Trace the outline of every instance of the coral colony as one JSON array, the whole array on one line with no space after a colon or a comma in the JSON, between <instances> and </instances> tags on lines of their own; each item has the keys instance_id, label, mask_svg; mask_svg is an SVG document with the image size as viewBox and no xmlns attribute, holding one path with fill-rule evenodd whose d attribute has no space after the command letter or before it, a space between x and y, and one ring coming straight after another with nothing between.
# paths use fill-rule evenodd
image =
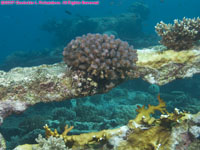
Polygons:
<instances>
[{"instance_id":1,"label":"coral colony","mask_svg":"<svg viewBox=\"0 0 200 150\"><path fill-rule=\"evenodd\" d=\"M173 50L158 51L153 48L140 50L135 50L128 43L115 38L113 35L89 34L78 37L70 42L63 50L64 62L52 65L42 65L37 67L23 68L17 68L7 72L0 71L0 106L0 112L1 124L6 116L14 112L22 112L29 106L42 102L58 101L102 93L107 92L121 82L127 79L141 78L153 84L162 85L179 78L191 77L193 74L200 73L200 48L193 48L195 41L199 40L200 36L200 31L199 18L195 19L188 19L184 18L183 21L174 20L174 25L169 24L167 25L162 22L156 26L156 31L162 38L161 43ZM200 113L193 115L186 112L182 112L175 108L173 113L169 113L166 108L166 103L158 96L157 98L159 103L157 106L149 105L140 107L136 110L138 113L135 119L130 120L127 125L114 129L105 130L77 135L71 135L67 134L75 127L66 125L63 133L59 134L57 130L53 130L47 125L43 125L46 132L46 139L39 135L36 140L38 144L31 144L19 145L15 150L87 150L168 150L198 150L200 146L200 126ZM0 147L4 150L6 146L3 137L0 133ZM157 110L162 114L157 119L152 116ZM159 88L156 92L158 94Z\"/></svg>"},{"instance_id":2,"label":"coral colony","mask_svg":"<svg viewBox=\"0 0 200 150\"><path fill-rule=\"evenodd\" d=\"M105 34L104 35L96 34L90 34L86 35L81 36L83 37L78 37L74 40L71 41L65 48L63 53L66 64L74 70L78 70L86 72L88 76L93 77L99 79L116 80L121 78L124 79L127 75L126 76L128 70L133 69L134 69L135 65L135 63L137 60L137 54L133 47L131 46L126 42L121 41L120 39L116 39L113 35L109 36Z\"/></svg>"},{"instance_id":3,"label":"coral colony","mask_svg":"<svg viewBox=\"0 0 200 150\"><path fill-rule=\"evenodd\" d=\"M156 30L156 31L162 38L163 39L159 42L164 45L169 49L172 49L177 51L184 50L191 48L196 41L200 40L200 17L192 19L188 18L183 18L183 20L174 20L174 24L166 24L163 22L162 21L155 26Z\"/></svg>"},{"instance_id":4,"label":"coral colony","mask_svg":"<svg viewBox=\"0 0 200 150\"><path fill-rule=\"evenodd\" d=\"M111 82L115 80L125 79L130 70L134 70L137 59L137 55L136 50L126 42L119 40L121 39L115 39L114 35L109 36L105 34L104 35L96 34L89 34L78 37L70 42L64 49L63 53L64 57L64 60L68 66L73 70L81 73L90 78L98 83L104 83L104 86L107 87L106 91L114 86L114 83Z\"/></svg>"}]
</instances>

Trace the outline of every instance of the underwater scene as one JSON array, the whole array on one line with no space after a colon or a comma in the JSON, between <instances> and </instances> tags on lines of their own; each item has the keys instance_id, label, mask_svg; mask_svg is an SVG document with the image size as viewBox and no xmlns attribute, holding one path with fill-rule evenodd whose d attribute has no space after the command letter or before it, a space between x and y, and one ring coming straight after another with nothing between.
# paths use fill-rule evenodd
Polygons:
<instances>
[{"instance_id":1,"label":"underwater scene","mask_svg":"<svg viewBox=\"0 0 200 150\"><path fill-rule=\"evenodd\" d=\"M0 122L0 150L200 150L200 16L200 1L196 0L73 0L69 1L61 0L16 0L12 1L6 0L0 0Z\"/></svg>"}]
</instances>

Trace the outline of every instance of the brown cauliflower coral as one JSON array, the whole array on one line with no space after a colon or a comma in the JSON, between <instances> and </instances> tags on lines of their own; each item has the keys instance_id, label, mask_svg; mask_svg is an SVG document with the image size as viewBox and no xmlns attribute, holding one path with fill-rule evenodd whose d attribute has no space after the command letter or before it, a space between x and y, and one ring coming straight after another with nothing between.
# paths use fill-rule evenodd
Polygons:
<instances>
[{"instance_id":1,"label":"brown cauliflower coral","mask_svg":"<svg viewBox=\"0 0 200 150\"><path fill-rule=\"evenodd\" d=\"M113 35L109 36L105 34L104 35L98 34L88 34L86 35L81 36L83 37L78 37L74 40L73 40L65 47L63 52L64 58L65 63L74 70L77 70L85 72L88 76L96 80L101 79L114 80L119 79L123 79L126 77L127 73L130 69L134 69L136 61L137 61L137 54L133 47L128 45L128 43L115 38Z\"/></svg>"}]
</instances>

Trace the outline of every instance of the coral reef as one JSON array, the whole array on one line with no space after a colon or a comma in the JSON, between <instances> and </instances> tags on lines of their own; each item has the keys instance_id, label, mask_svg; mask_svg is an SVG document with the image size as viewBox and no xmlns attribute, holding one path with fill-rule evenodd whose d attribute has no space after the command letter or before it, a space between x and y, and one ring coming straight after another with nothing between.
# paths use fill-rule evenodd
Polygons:
<instances>
[{"instance_id":1,"label":"coral reef","mask_svg":"<svg viewBox=\"0 0 200 150\"><path fill-rule=\"evenodd\" d=\"M129 46L128 43L115 38L113 35L109 36L105 34L104 35L96 34L88 34L81 37L78 37L70 42L64 49L63 53L65 62L72 70L82 72L84 73L86 78L92 78L98 85L103 83L103 86L107 88L106 91L110 90L115 84L111 80L119 80L127 78L128 74L130 73L129 70L135 70L135 64L137 60L137 54L133 47ZM100 88L102 87L97 87Z\"/></svg>"},{"instance_id":2,"label":"coral reef","mask_svg":"<svg viewBox=\"0 0 200 150\"><path fill-rule=\"evenodd\" d=\"M164 93L160 94L166 99L168 99L167 103L168 107L168 110L173 110L174 108L174 106L178 106L179 109L183 110L187 110L188 112L195 113L198 111L199 111L200 107L199 108L200 104L199 99L198 97L191 97L191 95L187 94L189 92L185 91L187 92L181 91L172 91L169 93Z\"/></svg>"},{"instance_id":3,"label":"coral reef","mask_svg":"<svg viewBox=\"0 0 200 150\"><path fill-rule=\"evenodd\" d=\"M200 46L193 46L194 42L200 39L199 27L200 19L191 19L175 20L174 25L161 23L156 25L156 30L162 37L161 43L174 50L162 51L164 47L158 46L140 50L135 50L126 42L120 40L128 40L133 43L137 39L142 45L144 41L139 38L143 36L142 29L142 23L147 17L149 13L148 9L144 4L137 2L130 8L128 13L121 14L120 16L110 17L92 18L79 16L79 19L66 20L66 22L54 22L56 29L49 24L49 30L55 33L62 44L77 36L87 33L106 33L106 35L96 34L88 34L71 41L64 50L63 54L65 63L61 63L50 65L43 65L35 67L23 68L14 68L8 72L0 71L0 126L3 122L3 119L13 113L21 113L29 107L37 103L42 107L36 107L30 111L23 113L24 116L19 119L14 115L14 120L5 122L0 128L0 150L11 149L17 145L29 143L18 147L14 150L58 149L83 150L87 149L104 150L139 150L143 149L168 150L188 150L199 149L200 145L200 112L194 115L189 113L195 113L200 110L199 93L195 98L186 92L180 91L173 91L170 93L161 92L161 97L167 97L166 103L158 95L159 104L155 106L155 97L161 91L158 86L163 85L177 79L182 78L191 77L195 74L200 73ZM63 102L55 109L59 104L53 101L62 101L74 98L79 98L107 92L119 84L128 79L135 79L140 78L147 81L152 84L149 88L149 93L138 91L124 90L123 93L120 87L111 94L91 98L75 99L71 101ZM48 50L38 55L39 58L31 60L25 65L29 66L52 62L56 62L62 57L59 49L52 52ZM16 65L16 60L21 66L25 66L23 62L37 54L33 52L28 55L24 53L16 53L7 59L8 68L5 65L0 67L9 69ZM179 108L189 110L190 112L181 111L174 106L179 106ZM199 80L196 84L196 90L200 89ZM135 109L139 114L132 120L129 119L135 116ZM167 103L169 109L175 112L169 113L166 108ZM44 126L45 131L41 130L42 125L49 124ZM43 138L40 134L44 135L46 130L46 138ZM112 33L121 39L115 39ZM38 136L36 140L38 144L34 144L34 139ZM140 105L149 103L148 107ZM54 102L47 106L46 102ZM142 86L136 83L134 86ZM114 94L118 98L113 98ZM82 28L86 26L89 28Z\"/></svg>"},{"instance_id":4,"label":"coral reef","mask_svg":"<svg viewBox=\"0 0 200 150\"><path fill-rule=\"evenodd\" d=\"M39 135L37 139L36 138L36 143L37 141L38 145L34 147L33 145L33 150L67 150L67 148L65 144L63 139L61 138L57 138L52 136L47 139L47 140L44 138L42 138L42 135Z\"/></svg>"},{"instance_id":5,"label":"coral reef","mask_svg":"<svg viewBox=\"0 0 200 150\"><path fill-rule=\"evenodd\" d=\"M159 42L164 45L169 49L177 50L177 51L189 49L193 46L194 42L200 39L200 17L191 19L187 18L184 17L183 20L174 20L174 24L166 24L162 21L155 26L156 31L158 34L158 35L162 37L162 40Z\"/></svg>"},{"instance_id":6,"label":"coral reef","mask_svg":"<svg viewBox=\"0 0 200 150\"><path fill-rule=\"evenodd\" d=\"M43 117L39 115L37 115L31 116L31 115L25 120L20 122L19 124L19 128L23 129L24 134L25 133L29 131L33 131L35 129L41 129L43 124L48 123L46 122L46 118L47 118L49 117L44 117L43 115Z\"/></svg>"},{"instance_id":7,"label":"coral reef","mask_svg":"<svg viewBox=\"0 0 200 150\"><path fill-rule=\"evenodd\" d=\"M134 41L134 46L136 45L137 47L137 42L134 38L140 38L140 40L142 40L144 36L145 37L143 32L142 25L143 21L147 18L149 14L149 10L148 6L143 3L139 2L136 2L131 5L129 10L128 11L118 15L112 14L114 15L103 17L94 17L82 16L81 14L77 14L76 16L71 19L61 19L63 20L50 19L41 26L41 29L50 33L51 34L53 34L55 38L53 40L54 44L59 46L63 46L76 37L84 34L91 33L103 33L112 30L119 36L117 37L123 40L130 39ZM152 47L152 43L148 43L151 45ZM88 28L83 28L83 27L87 27Z\"/></svg>"},{"instance_id":8,"label":"coral reef","mask_svg":"<svg viewBox=\"0 0 200 150\"><path fill-rule=\"evenodd\" d=\"M58 101L79 97L92 95L105 92L107 92L102 89L98 89L98 83L91 78L86 78L79 72L74 72L67 67L64 63L60 63L52 65L43 65L35 67L25 68L15 68L8 72L0 71L0 103L3 107L0 108L0 112L1 122L2 123L4 117L14 112L20 112L24 111L27 107L35 104L39 102L43 102ZM132 79L138 78L140 77L145 80L153 84L162 85L170 82L178 78L192 77L192 75L200 72L200 66L199 62L200 56L200 51L198 50L182 51L178 52L171 50L161 52L153 49L149 49L137 50L138 59L135 65L135 69L129 71L130 73L127 78ZM115 87L116 85L123 81L117 81L111 87ZM83 88L88 89L82 93ZM88 83L88 85L81 84L83 83ZM104 87L104 89L108 89L108 87Z\"/></svg>"},{"instance_id":9,"label":"coral reef","mask_svg":"<svg viewBox=\"0 0 200 150\"><path fill-rule=\"evenodd\" d=\"M43 65L35 67L23 68L17 68L13 69L8 72L0 71L0 105L3 107L0 107L0 124L2 123L4 118L13 113L18 113L22 112L30 106L40 102L45 102L60 101L68 99L92 95L99 93L103 93L107 91L108 87L96 86L99 84L90 77L86 78L84 74L80 71L81 72L74 71L68 67L63 63L59 63L52 65ZM172 81L178 78L192 77L195 74L200 72L200 66L199 62L200 56L200 51L197 49L186 51L179 51L179 52L171 50L161 51L155 50L153 46L152 49L137 50L137 57L138 59L135 63L135 69L127 70L130 72L124 80L117 80L111 88L116 86L121 82L127 79L133 79L141 77L143 79L153 84L163 85ZM111 124L118 124L114 121L105 121ZM31 133L28 135L35 135L35 133ZM100 127L102 130L103 125ZM83 84L87 82L87 85ZM82 90L84 87L86 90Z\"/></svg>"},{"instance_id":10,"label":"coral reef","mask_svg":"<svg viewBox=\"0 0 200 150\"><path fill-rule=\"evenodd\" d=\"M42 134L44 137L44 133L41 129L44 124L48 124L49 128L55 128L59 133L63 130L66 124L74 126L74 129L69 133L75 135L83 133L93 132L98 131L105 129L111 129L125 124L136 115L135 109L137 108L135 104L132 104L126 101L128 100L135 101L138 99L134 99L135 92L131 91L129 93L130 97L122 99L122 95L127 94L122 90L117 88L112 90L115 93L107 93L108 96L102 95L97 95L79 99L73 100L69 100L61 102L45 103L40 103L33 106L28 109L23 113L19 115L14 115L7 117L0 127L0 131L6 140L7 142L7 149L10 150L19 145L26 143L32 144L35 143L35 138L37 138L38 134ZM120 90L121 96L116 98L115 94L119 93ZM141 92L138 96L146 94ZM74 103L73 106L67 103ZM146 104L141 100L141 104ZM153 100L149 98L149 101L147 103L151 101ZM98 101L98 104L95 102Z\"/></svg>"},{"instance_id":11,"label":"coral reef","mask_svg":"<svg viewBox=\"0 0 200 150\"><path fill-rule=\"evenodd\" d=\"M156 95L150 91L148 89L149 84L144 81L135 79L137 80L130 80L113 89L109 92L104 94L99 94L92 96L76 99L59 102L47 103L41 103L34 105L36 106L31 107L22 114L9 116L0 127L0 131L6 140L7 144L7 150L14 149L17 145L21 145L25 143L34 144L35 140L39 134L45 135L43 130L40 130L44 124L48 124L49 128L55 129L60 133L62 132L66 124L70 126L74 125L74 129L70 131L69 135L75 135L84 133L100 131L106 129L112 129L127 124L128 121L136 116L136 105L140 106L150 104L155 105L157 104ZM195 81L199 81L196 74L196 78L182 79L184 80L177 80L164 86L160 86L161 96L165 101L167 105L167 109L171 112L173 111L175 107L179 108L180 110L184 110L188 111L192 113L197 113L200 109L199 97L194 97L196 92L198 88L193 89L193 93L188 93L187 85ZM155 118L159 117L157 111L155 114ZM180 90L180 89L184 91L170 91L173 90ZM147 92L144 92L145 88ZM37 126L35 124L38 122ZM28 128L30 125L30 129Z\"/></svg>"},{"instance_id":12,"label":"coral reef","mask_svg":"<svg viewBox=\"0 0 200 150\"><path fill-rule=\"evenodd\" d=\"M185 112L181 112L176 108L173 113L167 112L165 102L158 96L159 103L157 106L153 106L149 105L149 107L145 109L145 107L139 108L137 109L138 113L137 117L129 122L127 126L123 126L119 128L108 130L103 130L98 132L94 132L77 135L67 135L68 133L73 127L68 128L66 125L64 132L60 135L56 130L52 131L46 124L44 127L46 131L46 138L52 138L52 136L56 138L62 138L64 141L66 146L73 150L80 149L96 149L94 150L102 149L106 150L107 149L112 150L116 149L121 150L127 149L128 150L155 149L166 150L164 149L171 150L187 149L191 146L194 148L198 148L198 143L199 141L198 136L194 135L199 128L198 126L200 113L193 115ZM159 111L163 114L157 119L153 118L152 115L155 111ZM23 146L18 146L15 150L24 150ZM37 145L28 145L31 147L30 150ZM194 137L193 138L188 135L193 133Z\"/></svg>"}]
</instances>

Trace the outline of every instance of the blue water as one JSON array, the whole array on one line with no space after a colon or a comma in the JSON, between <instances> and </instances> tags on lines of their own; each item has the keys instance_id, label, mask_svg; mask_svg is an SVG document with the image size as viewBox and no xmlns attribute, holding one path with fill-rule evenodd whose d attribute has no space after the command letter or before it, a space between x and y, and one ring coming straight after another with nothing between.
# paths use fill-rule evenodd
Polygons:
<instances>
[{"instance_id":1,"label":"blue water","mask_svg":"<svg viewBox=\"0 0 200 150\"><path fill-rule=\"evenodd\" d=\"M127 8L134 2L137 0L113 0L108 2L107 0L100 0L100 5L96 6L71 6L67 5L51 6L46 5L44 6L37 5L31 6L4 6L0 5L0 49L1 51L0 62L5 59L5 57L15 51L41 50L52 47L51 40L53 35L41 30L40 27L44 22L51 18L55 18L57 20L69 18L73 18L73 15L71 17L64 12L67 8L73 14L80 14L84 16L96 17L105 16L116 15L126 11ZM171 22L177 18L182 19L184 16L189 17L197 17L200 13L199 4L200 6L200 1L196 0L143 0L143 2L149 6L150 11L149 18L144 21L143 28L145 32L154 32L154 27L156 23L162 20L166 22Z\"/></svg>"}]
</instances>

